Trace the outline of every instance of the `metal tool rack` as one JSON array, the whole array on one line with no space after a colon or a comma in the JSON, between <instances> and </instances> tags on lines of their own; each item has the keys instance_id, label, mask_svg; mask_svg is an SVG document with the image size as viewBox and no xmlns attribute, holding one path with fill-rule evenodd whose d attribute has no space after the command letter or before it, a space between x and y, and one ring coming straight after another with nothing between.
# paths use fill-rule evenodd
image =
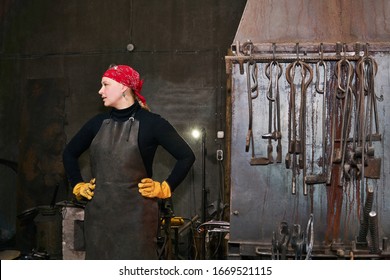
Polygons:
<instances>
[{"instance_id":1,"label":"metal tool rack","mask_svg":"<svg viewBox=\"0 0 390 280\"><path fill-rule=\"evenodd\" d=\"M231 259L259 258L272 259L370 258L389 258L387 238L390 234L389 203L390 199L389 176L389 144L385 140L390 136L388 117L390 106L388 95L390 88L390 46L386 44L353 43L258 44L249 42L236 42L231 47L232 55L225 57L226 69L231 81L231 115L229 147L230 199L230 231L227 256ZM289 74L295 66L298 72L293 78ZM374 78L370 80L360 76L362 72ZM294 129L298 138L291 139L291 134ZM292 102L297 113L292 117ZM295 90L297 100L292 101L292 94ZM361 143L365 144L363 151L358 149ZM369 121L373 129L366 128Z\"/></svg>"}]
</instances>

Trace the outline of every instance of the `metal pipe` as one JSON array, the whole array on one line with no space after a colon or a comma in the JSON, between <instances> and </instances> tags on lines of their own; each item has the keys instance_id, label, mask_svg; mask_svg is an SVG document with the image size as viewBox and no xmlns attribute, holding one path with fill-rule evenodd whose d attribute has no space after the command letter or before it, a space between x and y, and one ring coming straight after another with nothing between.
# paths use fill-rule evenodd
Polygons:
<instances>
[{"instance_id":1,"label":"metal pipe","mask_svg":"<svg viewBox=\"0 0 390 280\"><path fill-rule=\"evenodd\" d=\"M206 174L205 176L206 168L205 159L207 151L206 150L206 143L205 145L206 139L206 135L205 128L202 128L201 135L202 133L202 146L201 150L202 154L202 223L205 223L207 218L206 212L207 206L207 200L206 181Z\"/></svg>"},{"instance_id":2,"label":"metal pipe","mask_svg":"<svg viewBox=\"0 0 390 280\"><path fill-rule=\"evenodd\" d=\"M193 223L197 222L195 221L199 219L199 216L197 215L195 215L192 219L181 227L179 228L178 233L181 234L187 229L193 225Z\"/></svg>"},{"instance_id":3,"label":"metal pipe","mask_svg":"<svg viewBox=\"0 0 390 280\"><path fill-rule=\"evenodd\" d=\"M205 161L207 152L206 145L206 131L203 127L201 131L202 137L202 188L202 223L205 223L207 219L207 199L206 180L206 165ZM206 235L205 230L202 235L202 259L205 259L206 253Z\"/></svg>"}]
</instances>

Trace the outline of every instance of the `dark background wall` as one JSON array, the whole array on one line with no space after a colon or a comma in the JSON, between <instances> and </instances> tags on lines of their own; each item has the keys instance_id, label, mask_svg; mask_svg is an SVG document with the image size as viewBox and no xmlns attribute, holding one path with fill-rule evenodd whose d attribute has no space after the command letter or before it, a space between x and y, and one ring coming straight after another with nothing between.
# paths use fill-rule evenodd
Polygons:
<instances>
[{"instance_id":1,"label":"dark background wall","mask_svg":"<svg viewBox=\"0 0 390 280\"><path fill-rule=\"evenodd\" d=\"M169 120L190 144L198 158L192 170L173 197L176 214L189 218L200 214L201 188L201 142L191 139L190 130L195 127L205 127L207 132L206 184L209 190L210 203L215 201L223 185L220 174L223 166L216 161L216 149L224 149L225 139L216 139L217 131L225 131L225 96L226 79L224 58L234 38L246 1L242 0L191 1L187 0L113 0L70 0L64 1L36 0L32 1L2 0L0 6L0 156L2 163L0 167L0 214L1 242L6 241L15 235L16 217L37 206L70 199L71 195L62 166L61 155L64 146L83 124L92 116L104 110L98 93L101 76L110 63L131 65L138 70L145 81L143 92L152 110ZM172 157L159 149L155 164L155 178L162 180L167 176L173 162ZM83 176L89 177L88 154L81 159ZM127 51L126 46L131 43L136 48L131 52ZM9 167L18 166L17 173Z\"/></svg>"}]
</instances>

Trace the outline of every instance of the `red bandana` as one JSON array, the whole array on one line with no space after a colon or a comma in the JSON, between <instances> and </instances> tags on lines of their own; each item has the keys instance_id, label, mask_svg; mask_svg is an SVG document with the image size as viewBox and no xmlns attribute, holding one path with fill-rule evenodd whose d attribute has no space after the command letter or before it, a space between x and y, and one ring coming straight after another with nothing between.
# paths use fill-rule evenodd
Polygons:
<instances>
[{"instance_id":1,"label":"red bandana","mask_svg":"<svg viewBox=\"0 0 390 280\"><path fill-rule=\"evenodd\" d=\"M142 90L143 80L140 80L140 76L139 73L132 68L126 65L119 65L109 68L103 75L103 77L106 77L114 80L132 89L133 91L137 96L140 100L141 102L145 104L146 102L145 98L140 94L141 90Z\"/></svg>"}]
</instances>

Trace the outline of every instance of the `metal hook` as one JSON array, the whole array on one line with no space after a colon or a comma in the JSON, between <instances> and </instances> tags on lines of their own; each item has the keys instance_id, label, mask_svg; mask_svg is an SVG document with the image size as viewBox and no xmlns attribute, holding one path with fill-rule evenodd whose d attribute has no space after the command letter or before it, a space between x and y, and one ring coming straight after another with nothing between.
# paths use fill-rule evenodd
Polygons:
<instances>
[{"instance_id":1,"label":"metal hook","mask_svg":"<svg viewBox=\"0 0 390 280\"><path fill-rule=\"evenodd\" d=\"M273 48L273 61L277 60L275 58L276 48L276 44L274 43L272 44Z\"/></svg>"},{"instance_id":2,"label":"metal hook","mask_svg":"<svg viewBox=\"0 0 390 280\"><path fill-rule=\"evenodd\" d=\"M253 85L251 87L251 98L253 99L257 98L258 94L258 83L257 79L258 71L257 63L253 63L255 64L249 64L252 65L253 69L251 72L251 75L250 75L253 82ZM250 69L250 67L247 68Z\"/></svg>"},{"instance_id":3,"label":"metal hook","mask_svg":"<svg viewBox=\"0 0 390 280\"><path fill-rule=\"evenodd\" d=\"M279 80L282 74L282 67L277 61L273 61L269 63L268 63L265 68L265 74L270 81L269 84L267 94L267 99L273 102L275 101L275 98L272 98L270 95L271 90L272 92L273 82L273 77L274 77L273 73L275 73L276 82L277 84L277 80ZM274 68L276 68L276 72L274 72Z\"/></svg>"},{"instance_id":4,"label":"metal hook","mask_svg":"<svg viewBox=\"0 0 390 280\"><path fill-rule=\"evenodd\" d=\"M342 47L343 59L344 61L348 59L346 58L347 56L347 48L346 43L343 43Z\"/></svg>"},{"instance_id":5,"label":"metal hook","mask_svg":"<svg viewBox=\"0 0 390 280\"><path fill-rule=\"evenodd\" d=\"M299 43L296 43L296 52L297 60L300 60L299 55Z\"/></svg>"},{"instance_id":6,"label":"metal hook","mask_svg":"<svg viewBox=\"0 0 390 280\"><path fill-rule=\"evenodd\" d=\"M369 44L367 41L366 44L364 46L364 56L368 57L368 50Z\"/></svg>"},{"instance_id":7,"label":"metal hook","mask_svg":"<svg viewBox=\"0 0 390 280\"><path fill-rule=\"evenodd\" d=\"M323 43L321 43L320 46L320 61L317 62L316 67L316 76L317 78L315 86L317 92L320 93L324 93L326 86L326 73L327 69L326 64L323 59ZM323 82L324 84L322 88L320 88L320 67L323 67Z\"/></svg>"},{"instance_id":8,"label":"metal hook","mask_svg":"<svg viewBox=\"0 0 390 280\"><path fill-rule=\"evenodd\" d=\"M248 56L252 56L253 44L251 40L247 40L244 44L243 42L243 46L242 46L244 54Z\"/></svg>"},{"instance_id":9,"label":"metal hook","mask_svg":"<svg viewBox=\"0 0 390 280\"><path fill-rule=\"evenodd\" d=\"M350 86L353 76L353 67L349 60L343 58L343 59L338 61L336 65L336 71L335 73L337 77L338 89L337 93L336 94L339 99L343 99L345 96ZM345 88L342 87L342 80L343 76L342 71L342 66L343 66L346 65L347 67L347 72L345 76L346 80L345 84Z\"/></svg>"},{"instance_id":10,"label":"metal hook","mask_svg":"<svg viewBox=\"0 0 390 280\"><path fill-rule=\"evenodd\" d=\"M325 62L323 61L318 61L316 65L316 76L317 78L315 86L317 92L322 94L323 93L324 93L326 85L326 77L327 67ZM324 86L320 87L320 70L321 66L323 69L323 85Z\"/></svg>"},{"instance_id":11,"label":"metal hook","mask_svg":"<svg viewBox=\"0 0 390 280\"><path fill-rule=\"evenodd\" d=\"M299 61L299 66L300 64L301 69L302 85L307 89L308 86L311 82L313 78L313 70L310 66L310 65L302 61ZM307 72L309 72L309 76L307 76ZM307 77L307 81L306 79Z\"/></svg>"}]
</instances>

